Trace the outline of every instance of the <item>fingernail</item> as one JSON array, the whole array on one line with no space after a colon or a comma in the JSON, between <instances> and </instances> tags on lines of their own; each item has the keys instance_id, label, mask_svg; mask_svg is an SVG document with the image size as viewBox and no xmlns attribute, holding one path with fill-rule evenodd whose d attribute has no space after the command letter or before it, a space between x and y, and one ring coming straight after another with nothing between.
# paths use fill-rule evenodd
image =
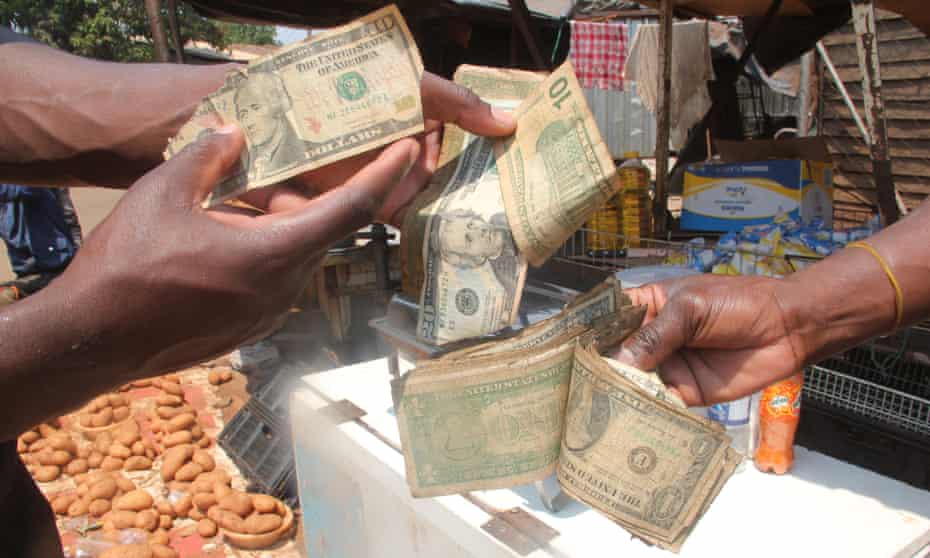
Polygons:
<instances>
[{"instance_id":1,"label":"fingernail","mask_svg":"<svg viewBox=\"0 0 930 558\"><path fill-rule=\"evenodd\" d=\"M494 119L498 121L498 122L507 126L514 126L516 122L512 114L507 110L500 107L492 106L491 109L491 113Z\"/></svg>"},{"instance_id":2,"label":"fingernail","mask_svg":"<svg viewBox=\"0 0 930 558\"><path fill-rule=\"evenodd\" d=\"M215 130L215 134L223 134L228 135L238 133L239 129L238 125L234 124L227 124Z\"/></svg>"},{"instance_id":3,"label":"fingernail","mask_svg":"<svg viewBox=\"0 0 930 558\"><path fill-rule=\"evenodd\" d=\"M634 356L633 352L626 347L622 347L620 351L616 354L615 359L619 362L626 364L632 365L634 361Z\"/></svg>"}]
</instances>

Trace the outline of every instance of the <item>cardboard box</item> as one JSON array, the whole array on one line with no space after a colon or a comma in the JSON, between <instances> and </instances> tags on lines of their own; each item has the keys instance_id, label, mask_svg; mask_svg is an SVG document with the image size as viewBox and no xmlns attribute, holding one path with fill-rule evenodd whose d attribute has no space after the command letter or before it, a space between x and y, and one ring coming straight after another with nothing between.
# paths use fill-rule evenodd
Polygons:
<instances>
[{"instance_id":1,"label":"cardboard box","mask_svg":"<svg viewBox=\"0 0 930 558\"><path fill-rule=\"evenodd\" d=\"M832 206L833 192L831 159L825 144L820 137L786 140L761 140L745 142L732 142L720 141L716 143L721 161L691 164L685 169L681 229L700 231L736 231L746 226L770 222L775 216L784 213L806 225L815 219L822 219L826 228L832 228Z\"/></svg>"}]
</instances>

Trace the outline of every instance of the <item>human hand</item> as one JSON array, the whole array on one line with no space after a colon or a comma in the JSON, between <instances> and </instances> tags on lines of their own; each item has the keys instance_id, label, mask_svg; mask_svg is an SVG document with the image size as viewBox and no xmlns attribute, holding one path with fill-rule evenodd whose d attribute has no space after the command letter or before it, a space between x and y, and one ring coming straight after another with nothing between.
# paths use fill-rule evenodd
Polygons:
<instances>
[{"instance_id":1,"label":"human hand","mask_svg":"<svg viewBox=\"0 0 930 558\"><path fill-rule=\"evenodd\" d=\"M216 355L263 335L277 325L307 285L313 269L323 257L328 246L373 220L387 194L401 181L420 154L418 143L410 138L396 142L332 190L291 209L262 214L233 207L205 210L199 205L237 159L244 144L242 133L235 126L195 143L139 180L126 194L109 217L91 235L59 282L79 289L73 300L94 312L84 330L113 349L114 357L123 359L122 368L131 369L136 377L179 368Z\"/></svg>"},{"instance_id":2,"label":"human hand","mask_svg":"<svg viewBox=\"0 0 930 558\"><path fill-rule=\"evenodd\" d=\"M469 90L425 71L421 83L421 94L425 119L423 132L415 138L419 144L419 156L408 174L389 194L375 218L379 222L400 226L407 206L426 185L436 168L442 139L443 123L450 122L476 134L486 136L506 136L514 132L516 121L507 113L494 110ZM303 174L289 181L286 185L251 191L242 197L243 201L261 209L274 212L300 206L319 194L340 186L345 180L377 157L379 152L375 151L349 158Z\"/></svg>"},{"instance_id":3,"label":"human hand","mask_svg":"<svg viewBox=\"0 0 930 558\"><path fill-rule=\"evenodd\" d=\"M733 400L753 393L800 370L804 363L800 342L786 315L783 305L784 281L761 277L698 276L652 284L626 291L634 304L648 306L644 326L623 343L614 358L644 370L658 369L666 384L677 390L688 405L705 405Z\"/></svg>"}]
</instances>

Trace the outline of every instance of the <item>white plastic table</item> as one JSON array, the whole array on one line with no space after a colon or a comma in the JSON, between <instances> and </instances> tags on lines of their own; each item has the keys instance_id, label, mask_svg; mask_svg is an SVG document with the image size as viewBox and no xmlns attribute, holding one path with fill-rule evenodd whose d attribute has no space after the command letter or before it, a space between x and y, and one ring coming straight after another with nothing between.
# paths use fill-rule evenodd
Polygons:
<instances>
[{"instance_id":1,"label":"white plastic table","mask_svg":"<svg viewBox=\"0 0 930 558\"><path fill-rule=\"evenodd\" d=\"M619 557L626 558L674 556L633 538L626 531L584 504L573 501L555 514L545 510L533 486L424 499L412 499L406 484L396 422L393 414L386 358L306 376L291 401L291 419L307 552L312 558L409 557L449 558L466 557ZM795 468L786 476L764 475L749 464L731 479L683 546L681 557L794 557L895 558L916 555L908 549L930 533L930 493L803 448L797 448Z\"/></svg>"}]
</instances>

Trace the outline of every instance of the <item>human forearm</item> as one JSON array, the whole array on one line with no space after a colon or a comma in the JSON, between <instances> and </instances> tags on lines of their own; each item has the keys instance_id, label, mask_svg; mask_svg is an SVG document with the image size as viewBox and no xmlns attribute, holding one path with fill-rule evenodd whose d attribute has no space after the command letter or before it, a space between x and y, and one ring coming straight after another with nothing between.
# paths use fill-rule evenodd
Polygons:
<instances>
[{"instance_id":1,"label":"human forearm","mask_svg":"<svg viewBox=\"0 0 930 558\"><path fill-rule=\"evenodd\" d=\"M59 279L42 291L0 311L0 438L0 442L11 439L26 429L49 418L68 412L94 396L127 381L127 372L134 370L131 355L117 347L107 345L107 333L102 321L106 308L100 304L100 298L108 296L94 287L99 292L84 292L87 285Z\"/></svg>"},{"instance_id":2,"label":"human forearm","mask_svg":"<svg viewBox=\"0 0 930 558\"><path fill-rule=\"evenodd\" d=\"M795 341L806 363L813 362L875 336L891 332L896 319L895 291L878 261L865 249L847 248L822 262L789 277L780 288L779 297ZM901 221L867 240L879 253L889 266L900 285L903 297L903 326L930 316L930 202L925 202L918 210Z\"/></svg>"},{"instance_id":3,"label":"human forearm","mask_svg":"<svg viewBox=\"0 0 930 558\"><path fill-rule=\"evenodd\" d=\"M190 66L167 64L120 64L95 61L74 56L38 44L13 43L0 46L0 129L0 179L30 184L126 186L159 162L167 141L191 115L202 97L219 87L231 66Z\"/></svg>"}]
</instances>

